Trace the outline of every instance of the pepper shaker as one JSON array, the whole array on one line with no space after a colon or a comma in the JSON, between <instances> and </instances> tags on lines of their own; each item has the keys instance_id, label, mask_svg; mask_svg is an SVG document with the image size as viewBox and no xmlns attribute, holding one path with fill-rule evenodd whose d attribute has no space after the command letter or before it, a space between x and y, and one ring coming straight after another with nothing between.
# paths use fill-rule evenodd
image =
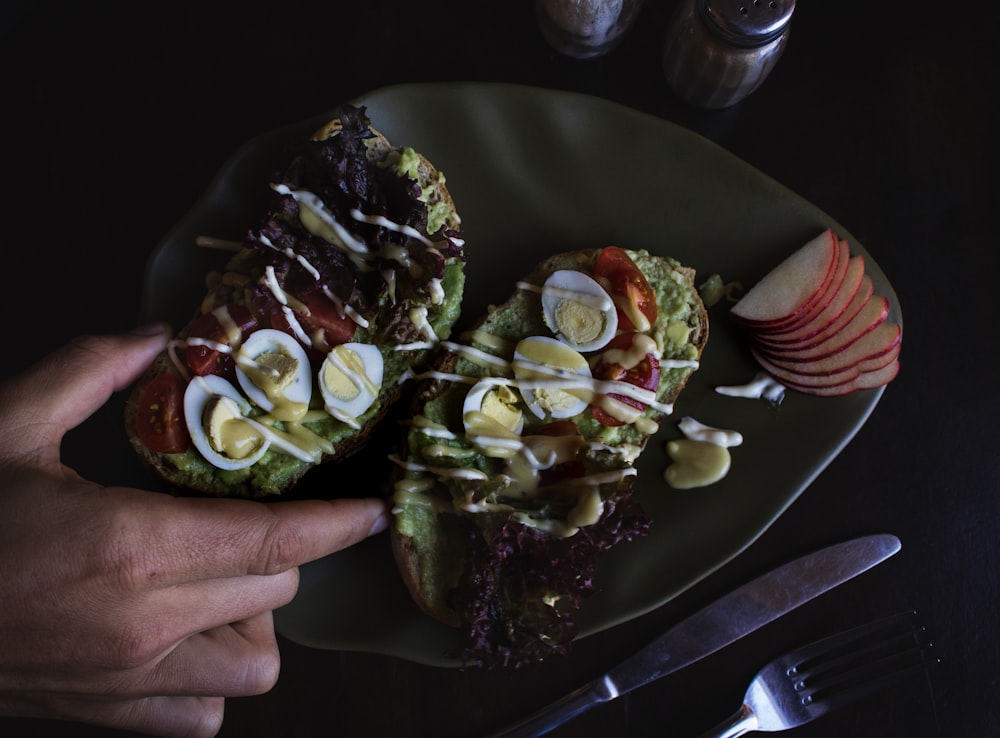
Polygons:
<instances>
[{"instance_id":1,"label":"pepper shaker","mask_svg":"<svg viewBox=\"0 0 1000 738\"><path fill-rule=\"evenodd\" d=\"M662 61L664 74L669 85L679 97L697 106L710 109L720 109L736 104L757 89L768 76L781 56L787 41L795 0L683 0L671 19L664 44Z\"/></svg>"},{"instance_id":2,"label":"pepper shaker","mask_svg":"<svg viewBox=\"0 0 1000 738\"><path fill-rule=\"evenodd\" d=\"M540 30L549 45L564 55L580 59L593 58L607 53L617 46L634 22L643 0L535 0L535 8Z\"/></svg>"}]
</instances>

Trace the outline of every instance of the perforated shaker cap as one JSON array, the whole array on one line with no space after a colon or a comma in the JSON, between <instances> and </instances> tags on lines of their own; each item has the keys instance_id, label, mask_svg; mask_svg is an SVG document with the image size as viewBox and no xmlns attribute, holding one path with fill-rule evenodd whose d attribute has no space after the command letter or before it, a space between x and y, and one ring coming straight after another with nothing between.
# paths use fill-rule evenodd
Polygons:
<instances>
[{"instance_id":1,"label":"perforated shaker cap","mask_svg":"<svg viewBox=\"0 0 1000 738\"><path fill-rule=\"evenodd\" d=\"M790 20L795 7L795 0L700 0L699 5L702 13L711 28L718 33L728 42L744 46L755 46L767 43L780 35L784 31Z\"/></svg>"}]
</instances>

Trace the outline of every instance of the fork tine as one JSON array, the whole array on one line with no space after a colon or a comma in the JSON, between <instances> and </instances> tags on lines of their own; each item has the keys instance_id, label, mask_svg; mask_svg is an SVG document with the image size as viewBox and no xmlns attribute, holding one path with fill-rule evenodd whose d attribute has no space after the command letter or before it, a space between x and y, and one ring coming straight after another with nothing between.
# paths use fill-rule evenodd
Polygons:
<instances>
[{"instance_id":1,"label":"fork tine","mask_svg":"<svg viewBox=\"0 0 1000 738\"><path fill-rule=\"evenodd\" d=\"M913 621L914 612L904 612L864 625L829 638L792 654L785 664L787 677L791 679L803 705L807 705L813 710L825 712L885 688L925 668L932 662L927 653L933 645L926 638L926 629Z\"/></svg>"}]
</instances>

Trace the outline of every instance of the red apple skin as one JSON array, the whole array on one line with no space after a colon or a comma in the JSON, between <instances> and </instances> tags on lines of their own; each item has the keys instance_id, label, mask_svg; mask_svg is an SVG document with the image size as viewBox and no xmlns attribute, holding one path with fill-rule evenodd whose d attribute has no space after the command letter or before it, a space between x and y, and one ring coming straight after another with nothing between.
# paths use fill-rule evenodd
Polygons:
<instances>
[{"instance_id":1,"label":"red apple skin","mask_svg":"<svg viewBox=\"0 0 1000 738\"><path fill-rule=\"evenodd\" d=\"M818 345L841 331L848 324L856 319L858 314L863 310L874 295L874 286L871 277L866 274L858 291L842 315L829 326L810 338L801 340L796 346L787 347L790 348L807 349ZM762 340L760 345L771 347L768 343ZM753 333L752 337L754 341L758 341L757 335Z\"/></svg>"},{"instance_id":2,"label":"red apple skin","mask_svg":"<svg viewBox=\"0 0 1000 738\"><path fill-rule=\"evenodd\" d=\"M847 395L857 391L875 389L886 385L897 377L900 367L898 358L879 370L868 372L862 372L853 380L842 384L825 387L811 387L787 385L790 389L806 394L822 397L835 397Z\"/></svg>"},{"instance_id":3,"label":"red apple skin","mask_svg":"<svg viewBox=\"0 0 1000 738\"><path fill-rule=\"evenodd\" d=\"M748 337L750 351L760 366L789 389L816 396L833 397L883 386L893 380L899 372L902 335L902 326L889 320L890 304L887 296L876 294L862 254L851 255L848 244L828 230L808 243L760 281L731 310L731 315Z\"/></svg>"},{"instance_id":4,"label":"red apple skin","mask_svg":"<svg viewBox=\"0 0 1000 738\"><path fill-rule=\"evenodd\" d=\"M896 360L901 352L902 344L901 340L896 343L886 354L859 362L857 366L862 373L871 372L881 369L889 363Z\"/></svg>"},{"instance_id":5,"label":"red apple skin","mask_svg":"<svg viewBox=\"0 0 1000 738\"><path fill-rule=\"evenodd\" d=\"M734 320L741 324L758 328L787 325L804 315L826 291L835 275L841 253L840 239L829 228L793 253L752 288L731 308L730 313Z\"/></svg>"},{"instance_id":6,"label":"red apple skin","mask_svg":"<svg viewBox=\"0 0 1000 738\"><path fill-rule=\"evenodd\" d=\"M860 363L883 356L901 341L901 329L897 323L884 322L841 351L810 361L785 361L752 349L758 360L766 360L770 364L798 375L827 375L843 371Z\"/></svg>"},{"instance_id":7,"label":"red apple skin","mask_svg":"<svg viewBox=\"0 0 1000 738\"><path fill-rule=\"evenodd\" d=\"M865 263L862 254L850 257L843 281L833 297L826 304L824 308L803 325L790 330L771 332L758 331L754 338L763 346L778 348L788 347L795 348L803 348L809 345L812 340L837 323L855 303L855 299L865 283ZM856 307L859 311L864 304L860 304ZM872 295L870 285L868 295ZM871 281L868 276L869 286Z\"/></svg>"},{"instance_id":8,"label":"red apple skin","mask_svg":"<svg viewBox=\"0 0 1000 738\"><path fill-rule=\"evenodd\" d=\"M838 331L819 343L803 348L791 347L773 348L765 347L752 340L755 347L763 354L774 360L782 362L803 363L810 363L845 353L856 343L875 330L887 320L890 308L888 299L881 295L872 297L863 309L853 320Z\"/></svg>"},{"instance_id":9,"label":"red apple skin","mask_svg":"<svg viewBox=\"0 0 1000 738\"><path fill-rule=\"evenodd\" d=\"M823 388L841 385L855 380L861 373L859 368L855 365L820 375L803 374L796 371L773 363L765 357L752 351L754 358L765 371L777 380L788 387L799 389Z\"/></svg>"},{"instance_id":10,"label":"red apple skin","mask_svg":"<svg viewBox=\"0 0 1000 738\"><path fill-rule=\"evenodd\" d=\"M752 351L754 357L761 367L776 379L791 386L800 387L825 387L834 386L857 379L862 374L877 371L898 359L902 342L897 340L889 346L861 359L838 366L831 362L826 365L813 367L808 371L801 371L796 367L776 363L761 355Z\"/></svg>"},{"instance_id":11,"label":"red apple skin","mask_svg":"<svg viewBox=\"0 0 1000 738\"><path fill-rule=\"evenodd\" d=\"M838 241L838 256L825 286L794 316L788 319L765 325L754 326L755 332L761 336L784 335L789 332L798 330L809 325L812 321L816 320L837 296L843 288L850 264L851 256L848 244L844 241Z\"/></svg>"}]
</instances>

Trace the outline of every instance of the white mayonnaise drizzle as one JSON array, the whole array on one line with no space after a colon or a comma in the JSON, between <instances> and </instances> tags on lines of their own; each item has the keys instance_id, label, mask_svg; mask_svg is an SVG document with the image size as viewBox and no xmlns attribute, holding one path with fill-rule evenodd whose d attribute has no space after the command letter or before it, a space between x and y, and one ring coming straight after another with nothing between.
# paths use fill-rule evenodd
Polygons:
<instances>
[{"instance_id":1,"label":"white mayonnaise drizzle","mask_svg":"<svg viewBox=\"0 0 1000 738\"><path fill-rule=\"evenodd\" d=\"M660 358L659 362L660 368L665 370L681 368L689 368L697 370L701 364L696 360L669 359Z\"/></svg>"},{"instance_id":2,"label":"white mayonnaise drizzle","mask_svg":"<svg viewBox=\"0 0 1000 738\"><path fill-rule=\"evenodd\" d=\"M337 240L336 244L356 254L364 255L370 253L366 244L353 236L334 216L326 207L322 200L315 194L306 190L293 190L283 184L273 184L272 188L280 194L291 196L299 205L305 208L320 221L329 228Z\"/></svg>"},{"instance_id":3,"label":"white mayonnaise drizzle","mask_svg":"<svg viewBox=\"0 0 1000 738\"><path fill-rule=\"evenodd\" d=\"M484 472L475 469L465 468L453 468L437 467L409 462L395 454L391 454L388 458L394 463L406 470L419 472L430 473L440 476L447 476L460 479L475 480L483 481L489 478Z\"/></svg>"},{"instance_id":4,"label":"white mayonnaise drizzle","mask_svg":"<svg viewBox=\"0 0 1000 738\"><path fill-rule=\"evenodd\" d=\"M741 445L744 437L738 431L721 429L706 425L689 416L685 416L678 422L678 427L686 438L715 444L726 447L732 447Z\"/></svg>"},{"instance_id":5,"label":"white mayonnaise drizzle","mask_svg":"<svg viewBox=\"0 0 1000 738\"><path fill-rule=\"evenodd\" d=\"M412 227L407 225L395 223L381 215L372 215L366 214L356 208L350 210L351 217L358 221L383 227L394 232L398 232L420 241L429 247L434 247L434 242Z\"/></svg>"},{"instance_id":6,"label":"white mayonnaise drizzle","mask_svg":"<svg viewBox=\"0 0 1000 738\"><path fill-rule=\"evenodd\" d=\"M320 278L320 273L306 258L299 254L289 247L282 249L273 244L268 237L263 234L258 234L259 240L267 247L296 261L301 265L317 280Z\"/></svg>"},{"instance_id":7,"label":"white mayonnaise drizzle","mask_svg":"<svg viewBox=\"0 0 1000 738\"><path fill-rule=\"evenodd\" d=\"M470 361L480 366L486 366L497 369L501 373L507 375L511 374L511 365L509 361L503 358L464 344L457 343L452 341L443 341L441 347L444 349L460 355Z\"/></svg>"},{"instance_id":8,"label":"white mayonnaise drizzle","mask_svg":"<svg viewBox=\"0 0 1000 738\"><path fill-rule=\"evenodd\" d=\"M540 286L520 280L516 285L518 289L571 300L586 305L602 312L609 310L613 307L613 302L610 297L577 290L547 285Z\"/></svg>"},{"instance_id":9,"label":"white mayonnaise drizzle","mask_svg":"<svg viewBox=\"0 0 1000 738\"><path fill-rule=\"evenodd\" d=\"M767 400L774 403L780 403L783 399L786 388L771 376L763 372L758 372L750 383L736 386L721 386L716 388L716 392L725 396Z\"/></svg>"},{"instance_id":10,"label":"white mayonnaise drizzle","mask_svg":"<svg viewBox=\"0 0 1000 738\"><path fill-rule=\"evenodd\" d=\"M334 294L327 285L323 285L321 288L325 296L333 302L340 316L346 316L362 328L368 328L371 323L366 319L351 306L349 304L345 304L343 300Z\"/></svg>"}]
</instances>

